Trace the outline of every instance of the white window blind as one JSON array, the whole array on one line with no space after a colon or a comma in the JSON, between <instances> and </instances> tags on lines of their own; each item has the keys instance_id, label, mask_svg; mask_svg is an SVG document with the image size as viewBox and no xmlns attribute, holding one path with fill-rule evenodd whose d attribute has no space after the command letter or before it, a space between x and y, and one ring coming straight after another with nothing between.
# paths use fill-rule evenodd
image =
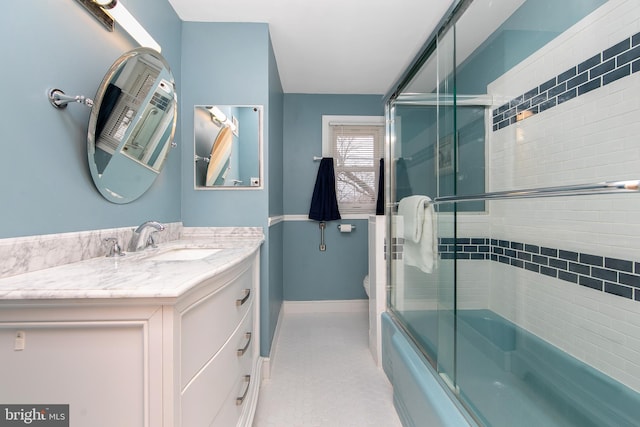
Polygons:
<instances>
[{"instance_id":1,"label":"white window blind","mask_svg":"<svg viewBox=\"0 0 640 427\"><path fill-rule=\"evenodd\" d=\"M334 159L334 163L336 179L336 190L340 212L344 214L353 213L375 213L379 178L379 162L383 155L384 127L379 125L347 125L329 123L329 133L331 149L331 155Z\"/></svg>"}]
</instances>

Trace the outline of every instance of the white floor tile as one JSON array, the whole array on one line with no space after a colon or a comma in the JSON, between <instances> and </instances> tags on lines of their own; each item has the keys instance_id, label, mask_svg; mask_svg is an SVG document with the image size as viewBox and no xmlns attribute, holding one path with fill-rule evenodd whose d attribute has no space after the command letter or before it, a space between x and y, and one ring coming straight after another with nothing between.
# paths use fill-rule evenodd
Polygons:
<instances>
[{"instance_id":1,"label":"white floor tile","mask_svg":"<svg viewBox=\"0 0 640 427\"><path fill-rule=\"evenodd\" d=\"M368 324L367 313L319 313L297 314L290 313L283 317L273 365L270 379L264 381L260 391L259 400L253 426L259 427L402 427L392 403L392 388L382 370L376 367L368 347Z\"/></svg>"}]
</instances>

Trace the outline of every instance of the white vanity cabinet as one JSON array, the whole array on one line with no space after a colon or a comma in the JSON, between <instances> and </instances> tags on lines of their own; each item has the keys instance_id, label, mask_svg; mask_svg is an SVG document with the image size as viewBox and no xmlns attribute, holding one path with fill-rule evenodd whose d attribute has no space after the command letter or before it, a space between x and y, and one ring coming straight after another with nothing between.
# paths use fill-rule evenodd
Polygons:
<instances>
[{"instance_id":1,"label":"white vanity cabinet","mask_svg":"<svg viewBox=\"0 0 640 427\"><path fill-rule=\"evenodd\" d=\"M168 427L251 426L260 381L258 309L259 303L259 250L239 262L220 269L212 276L196 280L176 297L44 299L0 299L0 404L69 404L70 426Z\"/></svg>"},{"instance_id":2,"label":"white vanity cabinet","mask_svg":"<svg viewBox=\"0 0 640 427\"><path fill-rule=\"evenodd\" d=\"M218 414L225 414L227 427L236 425L243 412L251 406L259 379L257 374L253 372L258 356L257 300L256 300L258 273L257 261L240 269L231 269L215 279L227 283L211 293L206 282L190 298L186 298L177 305L175 313L178 317L180 337L179 349L180 353L179 384L180 402L180 422L175 424L186 427L217 425ZM234 413L234 420L227 417L228 412Z\"/></svg>"},{"instance_id":3,"label":"white vanity cabinet","mask_svg":"<svg viewBox=\"0 0 640 427\"><path fill-rule=\"evenodd\" d=\"M162 426L162 396L158 394L162 387L162 306L134 306L115 307L63 301L46 308L39 304L14 307L3 305L0 310L0 403L5 404L69 404L70 426Z\"/></svg>"}]
</instances>

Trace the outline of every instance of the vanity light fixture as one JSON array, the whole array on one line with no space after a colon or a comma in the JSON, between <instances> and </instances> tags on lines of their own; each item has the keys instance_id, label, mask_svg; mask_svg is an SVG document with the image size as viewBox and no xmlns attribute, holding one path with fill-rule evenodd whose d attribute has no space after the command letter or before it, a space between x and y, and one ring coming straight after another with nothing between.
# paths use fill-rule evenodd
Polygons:
<instances>
[{"instance_id":1,"label":"vanity light fixture","mask_svg":"<svg viewBox=\"0 0 640 427\"><path fill-rule=\"evenodd\" d=\"M161 47L124 6L119 0L76 0L81 4L110 31L114 31L114 20L118 22L141 46L151 48L161 53Z\"/></svg>"},{"instance_id":2,"label":"vanity light fixture","mask_svg":"<svg viewBox=\"0 0 640 427\"><path fill-rule=\"evenodd\" d=\"M231 128L233 132L237 135L237 131L238 127L237 119L235 117L231 118L234 120L229 119L217 106L206 107L209 112L210 112L212 120L213 121L221 126L227 126Z\"/></svg>"},{"instance_id":3,"label":"vanity light fixture","mask_svg":"<svg viewBox=\"0 0 640 427\"><path fill-rule=\"evenodd\" d=\"M207 108L211 114L213 119L218 122L224 124L227 120L227 118L225 114L216 106L212 106Z\"/></svg>"}]
</instances>

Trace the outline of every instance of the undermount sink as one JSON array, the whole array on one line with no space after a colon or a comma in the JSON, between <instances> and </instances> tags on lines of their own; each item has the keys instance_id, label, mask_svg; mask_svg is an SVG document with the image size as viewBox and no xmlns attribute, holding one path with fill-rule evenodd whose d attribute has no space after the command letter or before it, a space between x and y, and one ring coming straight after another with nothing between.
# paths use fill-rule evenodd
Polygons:
<instances>
[{"instance_id":1,"label":"undermount sink","mask_svg":"<svg viewBox=\"0 0 640 427\"><path fill-rule=\"evenodd\" d=\"M222 249L206 248L177 248L155 255L148 257L147 260L162 261L181 261L198 260L203 259L220 251Z\"/></svg>"}]
</instances>

